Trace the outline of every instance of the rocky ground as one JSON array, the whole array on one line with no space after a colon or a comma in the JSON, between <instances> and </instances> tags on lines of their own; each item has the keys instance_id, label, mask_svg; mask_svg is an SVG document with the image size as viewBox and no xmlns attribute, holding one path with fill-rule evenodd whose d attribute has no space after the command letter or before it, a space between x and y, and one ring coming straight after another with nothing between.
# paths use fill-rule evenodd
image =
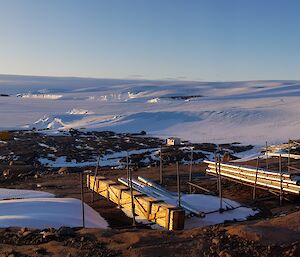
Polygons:
<instances>
[{"instance_id":1,"label":"rocky ground","mask_svg":"<svg viewBox=\"0 0 300 257\"><path fill-rule=\"evenodd\" d=\"M299 256L300 252L300 248L299 241L295 237L293 241L285 240L280 242L272 241L272 237L268 237L269 241L262 241L258 237L250 239L240 234L233 234L231 226L211 226L206 228L177 232L159 231L131 228L133 229L114 229L108 230L67 228L38 230L28 229L24 228L18 229L9 228L0 230L0 256L64 256L105 256L109 257L118 256L196 256L206 256L237 257L241 256L250 257L258 256L262 257L269 256ZM234 233L238 230L239 226L237 226ZM299 232L295 236L299 236Z\"/></svg>"},{"instance_id":2,"label":"rocky ground","mask_svg":"<svg viewBox=\"0 0 300 257\"><path fill-rule=\"evenodd\" d=\"M85 162L96 162L99 155L103 158L107 157L113 159L115 154L128 151L130 161L132 166L141 167L157 165L159 158L159 149L164 144L163 140L153 137L149 137L142 132L139 134L117 134L109 131L99 132L80 132L76 130L71 130L68 132L61 132L54 135L32 131L10 131L5 140L1 140L1 133L0 136L0 165L15 164L29 165L34 170L47 165L46 161L52 162L56 160L60 157L65 157L66 165L71 162L79 164L77 166ZM183 163L190 161L191 151L191 147L194 147L193 160L197 162L202 160L215 152L218 148L221 153L228 153L233 159L235 153L253 149L251 145L246 146L236 143L230 144L216 145L211 143L193 144L185 141L183 145L170 147L163 147L163 161L166 165L175 161ZM125 163L125 153L124 157L120 159L120 164ZM101 166L107 166L106 162ZM153 149L157 149L156 153Z\"/></svg>"},{"instance_id":3,"label":"rocky ground","mask_svg":"<svg viewBox=\"0 0 300 257\"><path fill-rule=\"evenodd\" d=\"M95 201L91 202L91 192L85 189L85 202L101 214L108 222L111 229L106 230L74 228L48 229L41 230L25 228L14 228L0 229L0 256L151 256L221 256L225 257L236 256L300 256L300 199L296 197L285 200L283 206L279 206L279 198L263 190L257 190L257 200L253 201L251 188L228 181L222 180L223 196L232 199L249 206L258 208L261 212L251 220L239 223L228 223L221 225L182 231L163 231L153 230L144 225L132 228L130 219L112 203L96 195ZM1 159L0 169L1 173L0 179L1 187L40 190L52 193L59 197L67 197L80 198L80 177L78 172L90 169L94 171L94 167L52 168L43 166L37 161L42 155L46 156L52 151L56 154L69 154L70 149L77 149L80 144L81 151L70 152L72 158L85 159L96 154L96 150L101 145L103 154L117 144L124 150L129 140L132 149L142 144L152 148L160 147L161 141L157 139L135 135L116 135L109 132L102 132L103 141L97 141L94 134L72 135L51 136L42 134L22 132L15 132L9 140L2 140L0 147L0 156L9 156L13 159ZM206 165L200 163L193 166L194 181L217 195L216 178L204 176ZM164 186L170 190L176 191L176 170L175 166L165 161L163 166ZM141 167L133 171L133 176L141 175L155 180L159 180L159 166L154 163L145 167ZM101 167L98 174L114 180L127 174L125 169L118 170L107 167ZM190 187L186 184L189 168L182 157L180 167L182 191L188 192ZM252 146L240 146L236 144L223 145L222 150L231 153L249 149ZM184 156L184 151L175 147L168 149L165 160L174 160L174 156ZM194 148L212 154L216 149L216 144L195 144ZM269 167L276 169L278 164L276 159L269 159ZM115 139L114 144L103 143L111 137ZM200 189L192 188L192 192L203 193ZM255 165L255 161L249 161L248 165ZM99 133L96 138L102 138ZM13 156L19 156L15 161ZM261 168L266 164L261 163Z\"/></svg>"},{"instance_id":4,"label":"rocky ground","mask_svg":"<svg viewBox=\"0 0 300 257\"><path fill-rule=\"evenodd\" d=\"M70 256L97 257L110 257L121 256L121 252L117 251L109 250L105 244L99 240L97 238L93 233L81 229L63 227L59 229L55 229L51 228L42 230L22 228L20 229L9 228L0 230L0 256L18 257L37 256L65 256L72 257Z\"/></svg>"}]
</instances>

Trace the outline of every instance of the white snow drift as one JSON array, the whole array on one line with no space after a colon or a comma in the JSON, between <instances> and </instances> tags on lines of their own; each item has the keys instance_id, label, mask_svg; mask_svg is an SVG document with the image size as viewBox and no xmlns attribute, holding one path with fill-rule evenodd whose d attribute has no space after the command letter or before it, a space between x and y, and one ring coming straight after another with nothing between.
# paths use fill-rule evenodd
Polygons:
<instances>
[{"instance_id":1,"label":"white snow drift","mask_svg":"<svg viewBox=\"0 0 300 257\"><path fill-rule=\"evenodd\" d=\"M0 227L8 227L13 226L37 228L46 228L51 227L58 228L62 226L77 227L82 226L81 201L77 199L67 198L32 198L30 199L20 199L16 200L0 201ZM85 223L87 228L107 228L108 224L101 216L85 203Z\"/></svg>"},{"instance_id":2,"label":"white snow drift","mask_svg":"<svg viewBox=\"0 0 300 257\"><path fill-rule=\"evenodd\" d=\"M0 227L17 227L15 226L23 227L38 228L42 229L51 227L58 228L62 226L77 227L82 226L82 206L80 200L71 198L55 198L54 195L46 192L29 190L8 189L0 188ZM91 228L107 228L108 224L101 216L88 205L84 204L85 214L85 226Z\"/></svg>"}]
</instances>

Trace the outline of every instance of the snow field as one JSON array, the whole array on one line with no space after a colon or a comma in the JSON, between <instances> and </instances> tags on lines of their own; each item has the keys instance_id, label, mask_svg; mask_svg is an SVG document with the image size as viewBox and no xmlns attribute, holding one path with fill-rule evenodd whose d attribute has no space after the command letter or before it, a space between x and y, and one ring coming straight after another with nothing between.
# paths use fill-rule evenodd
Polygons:
<instances>
[{"instance_id":1,"label":"snow field","mask_svg":"<svg viewBox=\"0 0 300 257\"><path fill-rule=\"evenodd\" d=\"M279 143L285 141L289 138L298 138L298 132L300 128L300 81L268 81L222 82L161 81L97 79L15 76L0 75L0 93L10 94L10 97L0 97L0 116L1 122L0 129L26 128L49 129L54 132L60 130L73 128L89 130L111 130L117 132L139 132L144 129L150 135L163 137L176 136L190 141L199 142L226 143L235 141L247 144L263 145L266 140L271 144ZM41 96L36 98L17 97L18 94L36 96ZM49 96L62 96L58 98Z\"/></svg>"}]
</instances>

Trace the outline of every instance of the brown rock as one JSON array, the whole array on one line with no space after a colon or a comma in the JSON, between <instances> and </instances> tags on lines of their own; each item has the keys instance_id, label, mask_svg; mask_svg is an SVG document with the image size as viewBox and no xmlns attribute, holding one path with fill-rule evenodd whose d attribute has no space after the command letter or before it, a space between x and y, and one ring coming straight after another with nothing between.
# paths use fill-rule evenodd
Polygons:
<instances>
[{"instance_id":1,"label":"brown rock","mask_svg":"<svg viewBox=\"0 0 300 257\"><path fill-rule=\"evenodd\" d=\"M49 240L56 238L56 236L54 232L48 231L44 231L40 233L42 234L44 239L51 239Z\"/></svg>"},{"instance_id":2,"label":"brown rock","mask_svg":"<svg viewBox=\"0 0 300 257\"><path fill-rule=\"evenodd\" d=\"M232 161L232 159L229 153L225 153L223 157L223 162L229 162L231 159Z\"/></svg>"},{"instance_id":3,"label":"brown rock","mask_svg":"<svg viewBox=\"0 0 300 257\"><path fill-rule=\"evenodd\" d=\"M27 229L29 228L23 227L19 230L18 234L22 235L29 230Z\"/></svg>"},{"instance_id":4,"label":"brown rock","mask_svg":"<svg viewBox=\"0 0 300 257\"><path fill-rule=\"evenodd\" d=\"M63 167L58 170L58 174L63 175L68 173L68 169L69 168Z\"/></svg>"},{"instance_id":5,"label":"brown rock","mask_svg":"<svg viewBox=\"0 0 300 257\"><path fill-rule=\"evenodd\" d=\"M217 238L213 238L212 241L213 244L218 245L219 245L220 241L221 240Z\"/></svg>"},{"instance_id":6,"label":"brown rock","mask_svg":"<svg viewBox=\"0 0 300 257\"><path fill-rule=\"evenodd\" d=\"M10 170L8 169L6 170L4 170L2 174L4 177L8 177L10 174Z\"/></svg>"},{"instance_id":7,"label":"brown rock","mask_svg":"<svg viewBox=\"0 0 300 257\"><path fill-rule=\"evenodd\" d=\"M219 254L220 257L232 257L232 255L227 251L229 250L224 249L226 250L222 250Z\"/></svg>"},{"instance_id":8,"label":"brown rock","mask_svg":"<svg viewBox=\"0 0 300 257\"><path fill-rule=\"evenodd\" d=\"M29 235L33 233L30 231L26 231L21 235L24 237L28 236Z\"/></svg>"}]
</instances>

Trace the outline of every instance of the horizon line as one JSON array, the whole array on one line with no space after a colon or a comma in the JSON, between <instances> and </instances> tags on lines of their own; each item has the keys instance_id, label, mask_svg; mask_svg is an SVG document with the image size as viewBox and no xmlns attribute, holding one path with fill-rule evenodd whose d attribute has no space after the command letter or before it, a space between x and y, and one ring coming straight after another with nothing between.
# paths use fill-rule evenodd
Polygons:
<instances>
[{"instance_id":1,"label":"horizon line","mask_svg":"<svg viewBox=\"0 0 300 257\"><path fill-rule=\"evenodd\" d=\"M79 76L67 75L44 75L22 74L16 74L4 73L0 73L0 76L22 77L48 78L55 78L76 79L80 79L101 80L117 80L122 81L126 80L131 81L158 81L156 82L163 81L173 81L191 82L212 83L216 83L237 82L255 82L272 81L300 81L300 79L262 79L240 80L200 80L173 78L161 78L153 79L141 76L140 78L136 77L135 78L127 77L119 77L115 78L109 77Z\"/></svg>"}]
</instances>

